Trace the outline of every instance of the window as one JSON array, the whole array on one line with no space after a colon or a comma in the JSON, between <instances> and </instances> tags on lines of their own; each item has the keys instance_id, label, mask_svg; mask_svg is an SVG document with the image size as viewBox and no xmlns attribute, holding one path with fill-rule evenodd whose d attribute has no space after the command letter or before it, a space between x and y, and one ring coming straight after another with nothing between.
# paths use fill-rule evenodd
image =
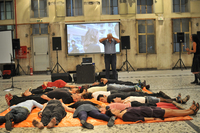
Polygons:
<instances>
[{"instance_id":1,"label":"window","mask_svg":"<svg viewBox=\"0 0 200 133\"><path fill-rule=\"evenodd\" d=\"M14 35L14 26L12 25L3 25L5 26L0 26L0 31L12 30L11 31L12 35L12 38L16 37Z\"/></svg>"},{"instance_id":2,"label":"window","mask_svg":"<svg viewBox=\"0 0 200 133\"><path fill-rule=\"evenodd\" d=\"M105 15L117 15L118 13L118 0L102 0L102 14Z\"/></svg>"},{"instance_id":3,"label":"window","mask_svg":"<svg viewBox=\"0 0 200 133\"><path fill-rule=\"evenodd\" d=\"M31 18L36 18L47 17L48 16L47 13L47 0L31 0Z\"/></svg>"},{"instance_id":4,"label":"window","mask_svg":"<svg viewBox=\"0 0 200 133\"><path fill-rule=\"evenodd\" d=\"M69 16L82 16L83 15L82 0L66 0L66 4L67 10L65 11L67 11L66 15Z\"/></svg>"},{"instance_id":5,"label":"window","mask_svg":"<svg viewBox=\"0 0 200 133\"><path fill-rule=\"evenodd\" d=\"M32 27L33 31L32 29L32 33L33 35L38 34L48 34L48 24L33 24Z\"/></svg>"},{"instance_id":6,"label":"window","mask_svg":"<svg viewBox=\"0 0 200 133\"><path fill-rule=\"evenodd\" d=\"M154 26L155 20L138 20L137 23L138 27L137 30L138 34L138 38L137 42L138 40L139 49L139 53L155 54L156 52L155 47L156 49L155 40L155 28Z\"/></svg>"},{"instance_id":7,"label":"window","mask_svg":"<svg viewBox=\"0 0 200 133\"><path fill-rule=\"evenodd\" d=\"M189 0L173 0L173 12L189 12Z\"/></svg>"},{"instance_id":8,"label":"window","mask_svg":"<svg viewBox=\"0 0 200 133\"><path fill-rule=\"evenodd\" d=\"M14 26L12 25L3 25L5 26L0 26L0 31L13 30L14 30Z\"/></svg>"},{"instance_id":9,"label":"window","mask_svg":"<svg viewBox=\"0 0 200 133\"><path fill-rule=\"evenodd\" d=\"M137 14L142 14L153 13L153 0L137 0Z\"/></svg>"},{"instance_id":10,"label":"window","mask_svg":"<svg viewBox=\"0 0 200 133\"><path fill-rule=\"evenodd\" d=\"M185 48L188 48L186 47L190 48L190 44L191 28L191 24L190 19L186 18L182 18L184 19L174 19L172 20L173 24L173 52L180 52L180 49L182 52L186 52ZM180 43L182 44L177 43L177 32L184 32L184 43ZM181 46L182 49L181 50L180 48L180 44Z\"/></svg>"},{"instance_id":11,"label":"window","mask_svg":"<svg viewBox=\"0 0 200 133\"><path fill-rule=\"evenodd\" d=\"M0 20L11 19L13 19L13 0L0 0Z\"/></svg>"}]
</instances>

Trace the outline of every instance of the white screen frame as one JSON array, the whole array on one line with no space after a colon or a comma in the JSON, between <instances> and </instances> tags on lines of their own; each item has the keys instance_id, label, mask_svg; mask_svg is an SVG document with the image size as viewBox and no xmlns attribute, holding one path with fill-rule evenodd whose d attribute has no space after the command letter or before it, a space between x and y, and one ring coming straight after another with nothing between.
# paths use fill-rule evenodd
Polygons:
<instances>
[{"instance_id":1,"label":"white screen frame","mask_svg":"<svg viewBox=\"0 0 200 133\"><path fill-rule=\"evenodd\" d=\"M117 35L115 34L113 32L113 37L119 38L120 40L120 21L111 21L107 22L107 21L105 22L99 22L83 23L66 23L65 25L66 29L66 33L67 39L66 38L67 49L67 53L70 57L71 54L72 56L77 55L92 54L104 54L104 48L103 44L100 44L101 51L97 52L98 51L89 52L85 52L84 50L81 52L72 53L72 51L70 54L70 50L71 44L69 46L69 43L71 43L72 38L75 38L72 40L77 40L77 38L72 37L69 35L70 30L71 30L73 29L69 27L72 25L77 25L75 26L79 25L82 26L86 25L105 24L113 24L118 26L116 26L117 28L118 33ZM117 43L116 46L116 52L117 54L121 52L121 48L120 43ZM102 37L107 37L107 34L111 32L108 31L107 32L102 35L104 36L99 35L99 39L104 38ZM86 29L84 32L84 28L81 32L81 28L77 33L78 34L82 34L82 35L86 33ZM111 29L115 30L115 32L116 34L116 29L112 28ZM83 47L82 41L81 44Z\"/></svg>"},{"instance_id":2,"label":"white screen frame","mask_svg":"<svg viewBox=\"0 0 200 133\"><path fill-rule=\"evenodd\" d=\"M1 39L0 44L0 64L12 63L11 62L11 55L13 58L13 54L12 41L12 31L0 31L0 41Z\"/></svg>"}]
</instances>

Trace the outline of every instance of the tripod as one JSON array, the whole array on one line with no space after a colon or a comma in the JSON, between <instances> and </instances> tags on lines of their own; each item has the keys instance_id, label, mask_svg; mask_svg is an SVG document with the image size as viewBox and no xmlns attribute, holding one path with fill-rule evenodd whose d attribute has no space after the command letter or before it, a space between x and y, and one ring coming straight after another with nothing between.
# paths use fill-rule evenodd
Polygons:
<instances>
[{"instance_id":1,"label":"tripod","mask_svg":"<svg viewBox=\"0 0 200 133\"><path fill-rule=\"evenodd\" d=\"M11 72L12 80L12 84L10 88L7 88L3 90L6 91L13 91L14 88L22 90L21 89L21 88L14 87L13 82L13 78L12 71L13 73L13 68L11 66ZM10 53L11 59L11 65L13 60L13 59L11 54Z\"/></svg>"},{"instance_id":2,"label":"tripod","mask_svg":"<svg viewBox=\"0 0 200 133\"><path fill-rule=\"evenodd\" d=\"M59 65L61 69L66 73L64 69L62 67L58 62L58 50L56 50L57 58L57 62L53 69L52 68L52 73L56 67L57 65L57 73L59 73L59 67L58 69Z\"/></svg>"},{"instance_id":3,"label":"tripod","mask_svg":"<svg viewBox=\"0 0 200 133\"><path fill-rule=\"evenodd\" d=\"M178 68L181 68L182 71L182 63L185 69L187 69L183 62L181 58L181 51L182 51L181 47L181 43L179 43L179 49L180 47L179 55L179 59L176 63L174 67L173 66L172 70L176 67L178 63L180 63L180 67Z\"/></svg>"},{"instance_id":4,"label":"tripod","mask_svg":"<svg viewBox=\"0 0 200 133\"><path fill-rule=\"evenodd\" d=\"M126 59L123 63L123 64L120 69L124 68L125 64L126 66L126 71L130 72L129 71L129 68L132 68L133 71L136 71L134 69L127 59L127 48L126 50ZM130 67L127 66L130 65Z\"/></svg>"},{"instance_id":5,"label":"tripod","mask_svg":"<svg viewBox=\"0 0 200 133\"><path fill-rule=\"evenodd\" d=\"M20 75L20 73L19 73L19 68L21 68L22 71L23 71L24 74L26 75L25 71L22 69L21 65L19 64L19 59L18 59L19 57L17 57L18 56L19 50L17 50L17 56L16 57L17 57L17 68L16 68L16 75Z\"/></svg>"},{"instance_id":6,"label":"tripod","mask_svg":"<svg viewBox=\"0 0 200 133\"><path fill-rule=\"evenodd\" d=\"M17 59L17 63L16 74L19 75L20 75L19 72L19 68L21 68L21 69L25 75L26 75L25 71L24 71L19 63L19 59Z\"/></svg>"}]
</instances>

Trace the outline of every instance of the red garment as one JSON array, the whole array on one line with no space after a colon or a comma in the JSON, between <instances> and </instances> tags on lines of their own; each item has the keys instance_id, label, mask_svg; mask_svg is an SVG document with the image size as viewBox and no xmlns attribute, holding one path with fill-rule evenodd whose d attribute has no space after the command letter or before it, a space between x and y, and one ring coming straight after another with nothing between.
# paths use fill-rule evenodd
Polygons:
<instances>
[{"instance_id":1,"label":"red garment","mask_svg":"<svg viewBox=\"0 0 200 133\"><path fill-rule=\"evenodd\" d=\"M62 88L66 86L64 85L68 84L64 81L60 79L61 80L57 80L53 82L49 82L48 81L47 86L42 85L42 88L45 89L48 87L55 87Z\"/></svg>"}]
</instances>

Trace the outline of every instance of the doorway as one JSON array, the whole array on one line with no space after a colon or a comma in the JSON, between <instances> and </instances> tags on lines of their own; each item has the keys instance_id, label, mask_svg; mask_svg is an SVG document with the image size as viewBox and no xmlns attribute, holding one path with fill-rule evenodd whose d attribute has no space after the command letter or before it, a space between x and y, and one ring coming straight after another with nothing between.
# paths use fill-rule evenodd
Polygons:
<instances>
[{"instance_id":1,"label":"doorway","mask_svg":"<svg viewBox=\"0 0 200 133\"><path fill-rule=\"evenodd\" d=\"M48 40L48 36L33 36L33 55L34 59L33 68L34 71L46 71L49 66L49 51Z\"/></svg>"}]
</instances>

